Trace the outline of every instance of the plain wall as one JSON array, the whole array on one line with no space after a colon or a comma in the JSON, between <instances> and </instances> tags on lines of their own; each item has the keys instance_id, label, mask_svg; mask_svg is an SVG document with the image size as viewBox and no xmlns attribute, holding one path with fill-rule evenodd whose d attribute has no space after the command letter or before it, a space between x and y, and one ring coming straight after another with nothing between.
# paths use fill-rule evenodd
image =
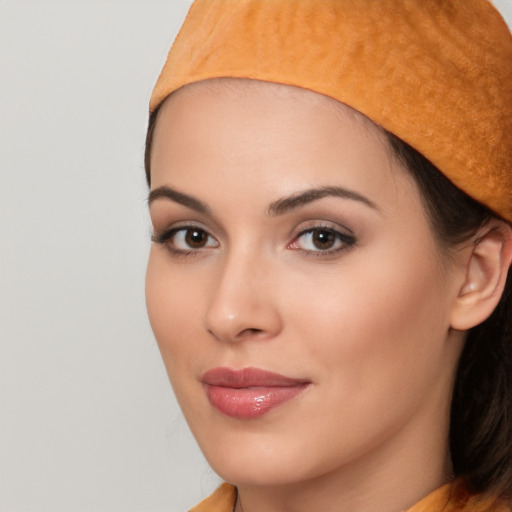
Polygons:
<instances>
[{"instance_id":1,"label":"plain wall","mask_svg":"<svg viewBox=\"0 0 512 512\"><path fill-rule=\"evenodd\" d=\"M218 482L197 450L174 400L146 315L144 300L144 275L150 235L143 167L143 153L149 95L170 46L191 2L184 0L60 0L6 0L0 3L0 500L0 511L69 512L183 511L210 492Z\"/></svg>"},{"instance_id":2,"label":"plain wall","mask_svg":"<svg viewBox=\"0 0 512 512\"><path fill-rule=\"evenodd\" d=\"M171 44L191 2L187 0L0 0L0 512L131 512L184 511L212 491L218 481L196 448L175 402L146 317L143 286L150 231L143 174L143 152L149 95ZM512 21L512 0L495 1L507 18Z\"/></svg>"}]
</instances>

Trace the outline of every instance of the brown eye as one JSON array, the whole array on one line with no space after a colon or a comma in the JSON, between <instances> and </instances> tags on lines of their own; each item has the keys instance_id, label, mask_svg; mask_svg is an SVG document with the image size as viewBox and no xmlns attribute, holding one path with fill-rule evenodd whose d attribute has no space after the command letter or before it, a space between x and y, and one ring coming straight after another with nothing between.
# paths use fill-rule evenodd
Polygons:
<instances>
[{"instance_id":1,"label":"brown eye","mask_svg":"<svg viewBox=\"0 0 512 512\"><path fill-rule=\"evenodd\" d=\"M187 229L185 232L184 242L191 248L194 249L199 249L204 247L207 245L209 237L205 231L198 229Z\"/></svg>"},{"instance_id":2,"label":"brown eye","mask_svg":"<svg viewBox=\"0 0 512 512\"><path fill-rule=\"evenodd\" d=\"M336 238L334 232L330 230L320 229L314 229L311 234L311 242L317 249L322 250L326 250L330 249L334 246L336 242Z\"/></svg>"},{"instance_id":3,"label":"brown eye","mask_svg":"<svg viewBox=\"0 0 512 512\"><path fill-rule=\"evenodd\" d=\"M334 229L319 226L304 231L300 233L291 245L291 249L298 249L312 254L315 253L318 255L323 254L328 255L347 249L355 245L357 239L352 235L346 234Z\"/></svg>"},{"instance_id":4,"label":"brown eye","mask_svg":"<svg viewBox=\"0 0 512 512\"><path fill-rule=\"evenodd\" d=\"M169 249L175 252L188 253L194 251L200 251L204 249L216 248L219 247L218 241L206 231L200 228L193 226L188 227L173 228L161 234L155 235L152 238L153 242L167 245Z\"/></svg>"}]
</instances>

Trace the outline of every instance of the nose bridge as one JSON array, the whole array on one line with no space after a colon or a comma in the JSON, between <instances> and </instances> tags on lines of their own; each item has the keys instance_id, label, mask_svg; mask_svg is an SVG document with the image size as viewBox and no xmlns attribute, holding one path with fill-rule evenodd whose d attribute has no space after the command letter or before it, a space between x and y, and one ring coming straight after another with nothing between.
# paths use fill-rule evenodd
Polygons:
<instances>
[{"instance_id":1,"label":"nose bridge","mask_svg":"<svg viewBox=\"0 0 512 512\"><path fill-rule=\"evenodd\" d=\"M226 255L219 273L217 285L210 298L206 314L206 328L215 338L225 341L238 341L249 338L272 338L282 329L278 307L270 292L268 278L271 271L269 264L260 252L245 246L229 251Z\"/></svg>"}]
</instances>

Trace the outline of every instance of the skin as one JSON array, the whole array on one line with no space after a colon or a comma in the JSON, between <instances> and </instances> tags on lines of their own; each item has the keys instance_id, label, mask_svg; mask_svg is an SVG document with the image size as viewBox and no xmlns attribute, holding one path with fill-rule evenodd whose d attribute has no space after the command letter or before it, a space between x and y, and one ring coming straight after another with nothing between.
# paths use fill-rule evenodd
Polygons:
<instances>
[{"instance_id":1,"label":"skin","mask_svg":"<svg viewBox=\"0 0 512 512\"><path fill-rule=\"evenodd\" d=\"M152 195L150 211L156 239L169 229L192 226L204 232L203 247L187 247L184 230L162 243L152 243L147 273L146 295L149 317L173 387L191 430L214 470L225 480L237 485L243 512L311 511L394 512L406 509L451 478L447 447L450 394L465 332L451 328L461 291L466 287L468 252L450 253L438 243L427 219L416 184L391 154L379 129L352 109L315 93L287 86L238 80L219 80L187 86L172 95L162 107L155 133L151 164L152 192L167 186L207 206L199 212L195 203ZM201 380L205 371L221 366L236 368L257 367L312 383L304 393L257 419L239 420L223 415L209 404ZM341 187L352 192L352 197L324 197L282 212L269 214L269 206L279 200L322 187ZM335 236L336 253L317 246L308 231L318 226L342 233L346 239Z\"/></svg>"}]
</instances>

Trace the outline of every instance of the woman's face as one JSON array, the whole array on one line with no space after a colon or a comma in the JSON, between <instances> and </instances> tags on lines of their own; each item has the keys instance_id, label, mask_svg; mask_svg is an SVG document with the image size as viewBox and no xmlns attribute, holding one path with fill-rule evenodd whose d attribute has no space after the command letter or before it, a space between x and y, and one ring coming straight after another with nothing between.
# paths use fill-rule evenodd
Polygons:
<instances>
[{"instance_id":1,"label":"woman's face","mask_svg":"<svg viewBox=\"0 0 512 512\"><path fill-rule=\"evenodd\" d=\"M460 285L459 274L450 267L432 233L415 183L390 153L380 131L360 115L333 100L305 90L266 83L222 80L185 87L170 97L159 114L152 154L150 210L154 233L147 274L147 303L150 320L175 392L192 431L211 465L224 479L239 485L289 484L385 461L418 457L417 450L445 450L450 390L461 343L450 331L450 309Z\"/></svg>"}]
</instances>

